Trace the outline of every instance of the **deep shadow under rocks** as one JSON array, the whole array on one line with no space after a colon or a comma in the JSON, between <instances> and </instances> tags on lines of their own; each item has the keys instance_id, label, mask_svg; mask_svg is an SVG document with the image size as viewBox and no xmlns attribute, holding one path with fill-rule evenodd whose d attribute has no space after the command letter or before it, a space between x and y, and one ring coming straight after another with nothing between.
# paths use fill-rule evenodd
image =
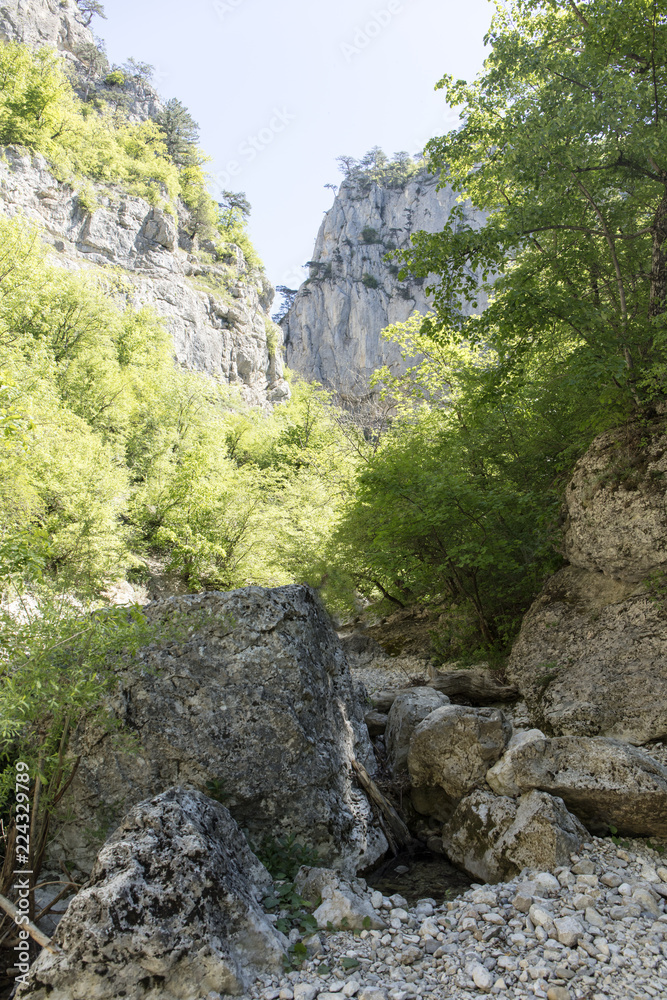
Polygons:
<instances>
[{"instance_id":1,"label":"deep shadow under rocks","mask_svg":"<svg viewBox=\"0 0 667 1000\"><path fill-rule=\"evenodd\" d=\"M421 899L428 898L435 899L438 905L459 895L468 890L473 881L466 873L453 866L447 858L424 847L404 851L388 860L384 860L359 873L367 882L370 888L380 890L386 897L396 893L402 895L411 906Z\"/></svg>"}]
</instances>

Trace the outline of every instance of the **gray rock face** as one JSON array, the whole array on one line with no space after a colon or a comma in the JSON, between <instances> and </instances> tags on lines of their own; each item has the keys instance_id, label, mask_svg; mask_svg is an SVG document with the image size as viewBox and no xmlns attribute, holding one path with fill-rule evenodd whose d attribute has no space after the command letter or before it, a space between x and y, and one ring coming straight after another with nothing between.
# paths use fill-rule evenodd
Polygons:
<instances>
[{"instance_id":1,"label":"gray rock face","mask_svg":"<svg viewBox=\"0 0 667 1000\"><path fill-rule=\"evenodd\" d=\"M54 178L44 158L17 147L5 147L0 165L0 207L9 216L20 214L38 226L45 241L52 245L63 265L71 270L88 269L104 275L108 268L122 268L129 280L124 297L136 306L151 306L162 318L173 339L176 360L184 367L211 375L233 388L249 404L263 406L286 399L290 392L282 376L281 349L270 348L267 336L268 312L274 291L263 274L248 269L239 249L228 264L205 264L191 248L189 239L172 216L140 199L102 185L94 185L98 206L92 214L82 208L75 190Z\"/></svg>"},{"instance_id":2,"label":"gray rock face","mask_svg":"<svg viewBox=\"0 0 667 1000\"><path fill-rule=\"evenodd\" d=\"M639 744L667 736L667 634L662 608L648 597L642 585L620 582L607 576L571 566L552 576L526 615L508 663L508 675L519 688L529 708L533 722L550 735L608 736Z\"/></svg>"},{"instance_id":3,"label":"gray rock face","mask_svg":"<svg viewBox=\"0 0 667 1000\"><path fill-rule=\"evenodd\" d=\"M73 59L75 50L84 44L94 44L93 33L83 24L84 20L74 0L11 0L5 0L0 7L0 38L23 43L35 48L43 46L48 46L56 49L68 59Z\"/></svg>"},{"instance_id":4,"label":"gray rock face","mask_svg":"<svg viewBox=\"0 0 667 1000\"><path fill-rule=\"evenodd\" d=\"M287 365L310 379L315 379L347 396L363 396L368 390L368 378L375 369L387 363L398 370L406 370L398 345L381 340L380 333L388 324L405 321L413 312L427 313L430 305L424 290L428 280L398 282L396 269L382 259L391 248L408 246L410 233L420 230L436 232L442 228L457 198L449 187L436 192L437 179L423 170L401 187L385 187L345 179L318 232L309 280L301 287L283 323Z\"/></svg>"},{"instance_id":5,"label":"gray rock face","mask_svg":"<svg viewBox=\"0 0 667 1000\"><path fill-rule=\"evenodd\" d=\"M412 801L418 811L445 821L450 817L456 803L484 781L487 770L498 760L511 736L511 726L502 711L496 709L446 705L433 711L415 728L408 752L408 765L412 787Z\"/></svg>"},{"instance_id":6,"label":"gray rock face","mask_svg":"<svg viewBox=\"0 0 667 1000\"><path fill-rule=\"evenodd\" d=\"M101 850L88 883L73 899L53 938L63 953L56 955L43 951L31 968L26 984L20 987L16 996L37 1000L113 1000L198 1000L210 991L237 995L250 987L259 974L277 972L288 943L267 918L259 902L272 883L269 875L248 847L234 820L225 808L200 793L175 787L151 800L135 806Z\"/></svg>"},{"instance_id":7,"label":"gray rock face","mask_svg":"<svg viewBox=\"0 0 667 1000\"><path fill-rule=\"evenodd\" d=\"M598 738L559 737L554 739L536 738L510 748L501 760L487 773L486 781L498 795L515 796L536 788L562 798L569 810L573 812L595 832L605 835L612 824L624 835L653 836L667 836L667 768L639 749L617 740Z\"/></svg>"},{"instance_id":8,"label":"gray rock face","mask_svg":"<svg viewBox=\"0 0 667 1000\"><path fill-rule=\"evenodd\" d=\"M565 493L567 513L563 546L570 565L553 576L526 615L508 665L508 674L520 689L535 722L549 734L609 736L640 744L667 736L667 631L665 627L665 599L659 593L660 576L667 565L667 438L664 415L645 425L632 425L600 435L579 462ZM656 573L659 591L650 598L643 581Z\"/></svg>"},{"instance_id":9,"label":"gray rock face","mask_svg":"<svg viewBox=\"0 0 667 1000\"><path fill-rule=\"evenodd\" d=\"M470 873L487 882L495 883L516 876L524 867L547 871L569 861L569 855L578 849L587 836L586 831L577 818L569 813L562 800L538 791L531 791L517 799L495 795L487 789L477 789L461 801L443 831L443 844L450 859Z\"/></svg>"},{"instance_id":10,"label":"gray rock face","mask_svg":"<svg viewBox=\"0 0 667 1000\"><path fill-rule=\"evenodd\" d=\"M436 709L450 703L448 698L428 686L414 688L399 692L394 701L389 712L385 738L385 744L390 765L394 774L407 771L408 750L416 726Z\"/></svg>"},{"instance_id":11,"label":"gray rock face","mask_svg":"<svg viewBox=\"0 0 667 1000\"><path fill-rule=\"evenodd\" d=\"M667 436L664 432L664 420L660 420L653 426L634 426L605 433L596 438L576 467L565 494L567 517L564 539L564 553L572 565L631 583L641 582L652 573L667 566Z\"/></svg>"},{"instance_id":12,"label":"gray rock face","mask_svg":"<svg viewBox=\"0 0 667 1000\"><path fill-rule=\"evenodd\" d=\"M375 763L360 704L356 698L346 660L328 618L312 589L295 585L266 590L256 587L229 592L176 597L149 606L148 613L156 618L179 609L192 621L193 637L183 644L145 651L136 667L119 671L117 692L108 704L114 716L137 737L138 752L127 752L112 736L89 724L76 734L73 751L83 757L62 809L73 812L72 821L63 825L51 855L68 857L85 869L91 852L90 831L123 815L131 805L176 783L189 783L205 791L210 782L241 826L250 830L253 841L291 833L319 850L325 863L350 873L371 863L385 852L387 845L363 792L354 783L350 760L355 757L373 774Z\"/></svg>"}]
</instances>

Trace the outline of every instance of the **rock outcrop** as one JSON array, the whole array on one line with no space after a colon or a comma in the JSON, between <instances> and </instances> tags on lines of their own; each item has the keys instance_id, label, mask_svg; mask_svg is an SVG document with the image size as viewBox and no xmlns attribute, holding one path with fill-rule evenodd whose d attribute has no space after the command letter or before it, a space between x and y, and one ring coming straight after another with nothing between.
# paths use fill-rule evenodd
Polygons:
<instances>
[{"instance_id":1,"label":"rock outcrop","mask_svg":"<svg viewBox=\"0 0 667 1000\"><path fill-rule=\"evenodd\" d=\"M137 739L136 753L123 748L110 732L88 723L75 735L72 751L83 756L73 783L62 805L67 818L52 849L87 871L91 854L90 832L105 822L110 830L130 806L176 783L187 783L218 796L255 843L266 837L290 834L317 848L324 862L348 873L369 865L388 848L363 792L353 781L351 759L355 758L374 774L375 760L345 657L325 611L310 588L295 585L266 590L257 586L230 592L177 597L148 606L147 613L156 620L181 612L192 633L186 641L146 650L137 665L119 670L117 689L107 705L116 719Z\"/></svg>"},{"instance_id":2,"label":"rock outcrop","mask_svg":"<svg viewBox=\"0 0 667 1000\"><path fill-rule=\"evenodd\" d=\"M227 809L200 793L175 787L133 808L101 850L88 883L71 902L52 939L59 952L42 951L16 997L39 1000L116 1000L199 1000L208 993L239 994L249 988L260 973L276 973L289 943L267 918L260 900L272 884L269 874L253 854Z\"/></svg>"},{"instance_id":3,"label":"rock outcrop","mask_svg":"<svg viewBox=\"0 0 667 1000\"><path fill-rule=\"evenodd\" d=\"M408 753L408 765L412 787L412 802L418 811L445 821L449 819L457 803L475 788L483 784L488 770L501 756L511 736L511 726L501 710L488 708L477 709L456 705L446 705L432 711L414 730Z\"/></svg>"},{"instance_id":4,"label":"rock outcrop","mask_svg":"<svg viewBox=\"0 0 667 1000\"><path fill-rule=\"evenodd\" d=\"M5 0L0 7L0 39L17 41L35 48L46 46L53 48L70 61L76 62L75 52L83 46L94 44L94 36L85 23L85 18L73 0Z\"/></svg>"},{"instance_id":5,"label":"rock outcrop","mask_svg":"<svg viewBox=\"0 0 667 1000\"><path fill-rule=\"evenodd\" d=\"M543 590L526 615L508 664L508 673L527 702L534 723L551 735L608 736L642 744L667 737L667 640L664 574L667 563L667 436L663 417L648 424L634 425L599 436L578 463L566 492L564 551L570 564L548 580Z\"/></svg>"},{"instance_id":6,"label":"rock outcrop","mask_svg":"<svg viewBox=\"0 0 667 1000\"><path fill-rule=\"evenodd\" d=\"M405 321L413 312L426 313L430 306L425 290L427 279L398 281L398 266L383 259L390 249L408 246L411 233L421 230L436 232L442 228L457 198L448 186L437 192L437 179L423 169L401 185L384 186L366 178L349 178L342 182L331 209L326 213L317 237L309 275L281 323L284 332L287 364L294 370L339 392L344 400L363 398L368 392L368 378L375 369L386 364L398 371L405 369L399 346L381 339L380 333L388 324Z\"/></svg>"},{"instance_id":7,"label":"rock outcrop","mask_svg":"<svg viewBox=\"0 0 667 1000\"><path fill-rule=\"evenodd\" d=\"M394 775L407 771L409 746L416 726L436 709L449 703L449 698L427 686L418 686L398 693L390 708L385 735L385 743L390 766Z\"/></svg>"},{"instance_id":8,"label":"rock outcrop","mask_svg":"<svg viewBox=\"0 0 667 1000\"><path fill-rule=\"evenodd\" d=\"M138 306L151 305L162 318L174 341L175 358L184 367L210 375L236 390L247 403L260 406L286 399L290 392L283 378L280 345L272 340L276 328L267 316L274 290L261 272L247 268L240 250L234 251L228 263L209 264L193 247L191 238L170 214L116 188L102 185L92 186L99 206L89 212L75 189L55 178L44 158L19 147L5 147L0 162L0 209L8 216L21 215L38 227L45 241L54 248L59 262L69 269L89 269L107 278L118 295ZM124 285L117 280L120 268L126 279Z\"/></svg>"},{"instance_id":9,"label":"rock outcrop","mask_svg":"<svg viewBox=\"0 0 667 1000\"><path fill-rule=\"evenodd\" d=\"M574 815L569 813L562 800L538 791L531 791L517 799L495 795L487 789L477 789L461 801L443 830L443 844L450 859L484 881L495 883L515 876L525 867L547 871L567 862L570 856L586 840L586 830Z\"/></svg>"},{"instance_id":10,"label":"rock outcrop","mask_svg":"<svg viewBox=\"0 0 667 1000\"><path fill-rule=\"evenodd\" d=\"M497 795L518 796L529 790L538 789L562 798L569 810L573 812L594 832L604 836L612 825L624 835L667 837L667 768L642 751L622 741L601 738L563 737L548 739L534 736L508 749L503 757L486 775L487 782Z\"/></svg>"}]
</instances>

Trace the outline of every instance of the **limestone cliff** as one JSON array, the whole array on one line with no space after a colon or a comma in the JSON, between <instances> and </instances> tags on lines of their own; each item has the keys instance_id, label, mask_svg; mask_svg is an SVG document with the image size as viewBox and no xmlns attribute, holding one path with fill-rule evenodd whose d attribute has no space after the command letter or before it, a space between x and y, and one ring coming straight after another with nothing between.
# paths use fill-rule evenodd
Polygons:
<instances>
[{"instance_id":1,"label":"limestone cliff","mask_svg":"<svg viewBox=\"0 0 667 1000\"><path fill-rule=\"evenodd\" d=\"M136 305L151 305L162 317L173 338L177 362L193 370L206 373L238 389L245 402L259 406L285 398L290 393L282 377L282 360L270 333L268 311L274 290L261 272L248 268L239 249L227 263L207 263L205 254L193 249L190 237L171 215L110 185L93 185L97 207L91 212L83 203L89 204L75 189L55 178L44 158L17 147L6 147L0 162L0 209L9 216L20 214L38 226L44 239L54 248L62 265L70 269L94 269L114 280L126 277L124 294Z\"/></svg>"},{"instance_id":2,"label":"limestone cliff","mask_svg":"<svg viewBox=\"0 0 667 1000\"><path fill-rule=\"evenodd\" d=\"M86 19L81 13L73 0L6 0L0 6L0 38L21 42L35 48L49 45L70 61L76 61L75 52L82 46L94 43L93 34L85 23Z\"/></svg>"},{"instance_id":3,"label":"limestone cliff","mask_svg":"<svg viewBox=\"0 0 667 1000\"><path fill-rule=\"evenodd\" d=\"M667 446L665 419L663 415L599 435L578 463L565 493L565 527L563 550L570 564L551 577L524 619L508 665L509 676L520 689L532 713L532 721L549 734L573 736L610 736L641 744L667 737L667 608L665 584L667 517L665 482Z\"/></svg>"},{"instance_id":4,"label":"limestone cliff","mask_svg":"<svg viewBox=\"0 0 667 1000\"><path fill-rule=\"evenodd\" d=\"M281 336L267 314L275 292L263 273L248 266L239 248L231 248L228 260L218 261L202 247L196 247L188 234L188 214L182 209L178 219L112 184L69 184L57 179L44 158L18 147L6 147L0 156L0 211L9 216L22 215L38 227L43 239L53 247L58 261L67 269L91 269L110 279L117 292L136 305L153 306L173 338L175 359L186 368L208 374L238 390L244 402L262 407L286 398L290 391L282 377ZM84 77L77 53L96 42L74 0L9 0L0 7L0 37L38 47L46 45L58 50L71 63L73 78L80 91ZM123 107L133 121L149 117L160 107L158 97L147 82L139 76L126 79ZM99 73L84 84L99 97L107 85Z\"/></svg>"},{"instance_id":5,"label":"limestone cliff","mask_svg":"<svg viewBox=\"0 0 667 1000\"><path fill-rule=\"evenodd\" d=\"M349 176L342 184L320 227L308 278L301 287L281 324L284 332L287 364L295 371L345 393L362 393L373 370L385 363L400 368L402 361L398 345L383 340L379 333L389 324L406 320L413 312L427 313L429 306L425 279L398 280L398 266L383 259L389 250L408 245L410 234L419 230L435 232L442 228L458 196L448 187L437 191L437 178L422 169L401 184L370 181L365 177Z\"/></svg>"}]
</instances>

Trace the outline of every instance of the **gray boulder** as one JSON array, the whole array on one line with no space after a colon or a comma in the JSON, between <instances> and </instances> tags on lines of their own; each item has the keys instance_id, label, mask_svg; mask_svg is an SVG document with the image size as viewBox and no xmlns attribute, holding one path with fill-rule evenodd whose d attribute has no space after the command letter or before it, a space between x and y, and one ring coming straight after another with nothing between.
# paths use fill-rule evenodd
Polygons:
<instances>
[{"instance_id":1,"label":"gray boulder","mask_svg":"<svg viewBox=\"0 0 667 1000\"><path fill-rule=\"evenodd\" d=\"M387 926L378 915L372 905L366 889L366 883L359 879L343 880L337 872L324 868L303 866L296 875L295 888L302 897L316 906L313 915L320 928L325 929L330 922L335 927L346 926L352 929L381 929Z\"/></svg>"},{"instance_id":2,"label":"gray boulder","mask_svg":"<svg viewBox=\"0 0 667 1000\"><path fill-rule=\"evenodd\" d=\"M479 785L484 783L486 772L501 756L511 736L511 725L500 709L446 705L433 711L415 728L408 752L408 765L412 787L412 802L419 812L446 821L451 815L456 803Z\"/></svg>"},{"instance_id":3,"label":"gray boulder","mask_svg":"<svg viewBox=\"0 0 667 1000\"><path fill-rule=\"evenodd\" d=\"M227 809L200 793L176 787L135 806L101 850L88 883L71 902L52 939L62 951L56 955L43 950L16 995L23 1000L116 1000L198 1000L209 992L238 994L248 990L259 975L278 972L288 943L267 918L260 901L272 883L269 875L250 849Z\"/></svg>"},{"instance_id":4,"label":"gray boulder","mask_svg":"<svg viewBox=\"0 0 667 1000\"><path fill-rule=\"evenodd\" d=\"M461 801L443 831L442 839L447 856L470 874L486 882L495 883L512 879L525 867L545 871L569 862L569 855L578 849L588 834L577 818L569 813L562 800L538 791L531 791L516 799L495 795L487 789L477 789Z\"/></svg>"},{"instance_id":5,"label":"gray boulder","mask_svg":"<svg viewBox=\"0 0 667 1000\"><path fill-rule=\"evenodd\" d=\"M62 803L62 823L51 857L63 857L89 871L91 830L114 823L134 804L176 783L186 783L219 796L242 827L249 828L253 841L290 834L317 848L326 863L351 873L381 857L387 846L363 791L354 782L351 761L355 758L374 774L375 762L361 706L356 698L348 666L328 617L312 589L301 585L272 589L253 587L230 592L180 596L148 606L147 615L158 620L175 610L183 613L193 632L186 641L145 649L138 663L118 670L117 690L107 704L114 717L137 739L137 752L131 752L109 731L87 722L74 737L73 750L82 759L74 781Z\"/></svg>"},{"instance_id":6,"label":"gray boulder","mask_svg":"<svg viewBox=\"0 0 667 1000\"><path fill-rule=\"evenodd\" d=\"M409 746L416 726L436 709L449 704L449 698L430 687L420 686L398 692L389 712L385 737L387 754L390 766L394 775L408 770L407 762Z\"/></svg>"},{"instance_id":7,"label":"gray boulder","mask_svg":"<svg viewBox=\"0 0 667 1000\"><path fill-rule=\"evenodd\" d=\"M509 748L506 754L486 775L487 784L499 795L516 796L535 788L559 796L571 810L594 832L606 834L610 824L626 835L649 836L667 836L667 768L641 750L621 741L602 738L560 737L553 739L535 738Z\"/></svg>"},{"instance_id":8,"label":"gray boulder","mask_svg":"<svg viewBox=\"0 0 667 1000\"><path fill-rule=\"evenodd\" d=\"M667 737L667 632L662 608L649 597L644 586L615 580L600 573L568 566L551 577L525 617L508 663L508 673L525 698L533 723L552 735L607 736L638 744Z\"/></svg>"}]
</instances>

